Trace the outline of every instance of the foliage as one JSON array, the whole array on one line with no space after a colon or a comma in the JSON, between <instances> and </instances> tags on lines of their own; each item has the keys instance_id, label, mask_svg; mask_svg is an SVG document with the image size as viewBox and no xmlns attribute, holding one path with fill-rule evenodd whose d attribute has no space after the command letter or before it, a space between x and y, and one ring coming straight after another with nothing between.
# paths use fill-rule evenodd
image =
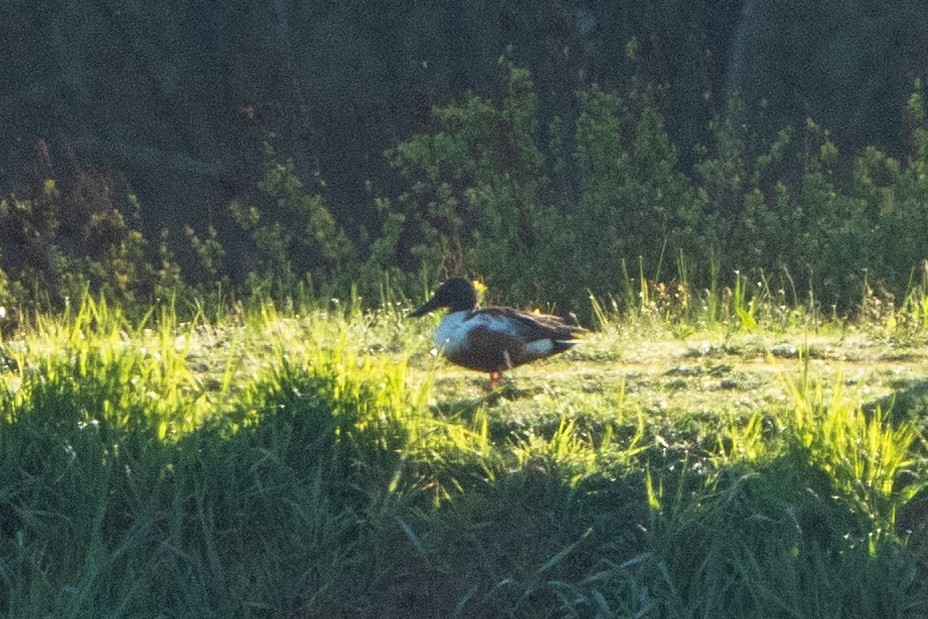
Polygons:
<instances>
[{"instance_id":1,"label":"foliage","mask_svg":"<svg viewBox=\"0 0 928 619\"><path fill-rule=\"evenodd\" d=\"M614 291L620 275L619 264L639 262L656 270L652 278L659 279L665 275L661 270L665 256L673 256L679 253L697 257L697 263L702 263L699 246L694 242L702 236L697 228L701 214L689 208L691 189L687 180L677 168L676 148L670 142L650 91L632 91L627 101L594 85L579 94L581 112L577 122L576 153L581 179L581 192L575 209L570 212L569 221L579 240L575 253L575 263L580 270L576 287L602 294ZM682 275L670 270L670 278Z\"/></svg>"},{"instance_id":2,"label":"foliage","mask_svg":"<svg viewBox=\"0 0 928 619\"><path fill-rule=\"evenodd\" d=\"M309 296L328 293L339 288L344 289L354 261L354 248L332 217L319 194L311 195L305 191L304 184L295 173L293 160L280 161L271 145L265 144L267 162L264 176L258 185L265 198L261 206L250 206L234 200L230 206L234 221L251 237L253 255L249 258L245 286L250 295L257 298L270 298L280 303L294 298L305 285ZM201 244L201 257L212 257L216 251ZM314 290L314 278L320 289Z\"/></svg>"},{"instance_id":3,"label":"foliage","mask_svg":"<svg viewBox=\"0 0 928 619\"><path fill-rule=\"evenodd\" d=\"M16 306L18 310L51 307L61 308L68 299L80 299L87 288L106 295L116 302L131 306L151 299L154 290L173 268L169 256L162 256L162 271L153 267L147 241L138 227L139 203L130 194L127 207L123 209L112 176L90 169L79 169L64 188L53 179L47 178L22 196L14 194L0 200L0 233L5 253L0 259L3 266L3 281L8 284L1 290L0 304Z\"/></svg>"},{"instance_id":4,"label":"foliage","mask_svg":"<svg viewBox=\"0 0 928 619\"><path fill-rule=\"evenodd\" d=\"M528 71L515 66L506 55L499 60L504 95L499 106L470 93L461 103L434 109L435 130L412 137L389 153L390 161L411 184L411 191L400 196L399 204L403 217L405 244L408 254L398 256L401 264L429 275L432 281L454 275L482 273L492 283L510 290L515 299L532 299L544 285L555 285L554 296L565 288L565 278L552 278L546 273L561 266L560 253L569 249L572 237L555 210L546 200L547 181L544 175L544 157L537 143L537 101Z\"/></svg>"},{"instance_id":5,"label":"foliage","mask_svg":"<svg viewBox=\"0 0 928 619\"><path fill-rule=\"evenodd\" d=\"M401 143L389 156L413 188L390 210L399 261L435 280L454 274L480 274L494 287L507 290L507 301L519 304L546 302L575 311L586 294L605 295L630 282L624 302L632 308L646 291L646 280L663 281L669 288L708 289L717 284L719 274L742 273L793 295L792 303L808 300L849 313L859 309L861 299L873 294L886 300L904 295L911 270L925 259L921 209L925 203L924 122L919 83L910 101L916 154L903 163L871 147L858 156L852 174L839 170L839 152L827 131L810 119L799 129L785 128L768 141L736 121L744 106L732 100L727 116L710 124L711 145L698 148L693 180L684 175L656 102L655 88L633 79L626 94L604 91L594 83L578 93L579 113L572 142L578 192L566 198L551 188L545 173L549 153L558 178L565 177L561 121L551 124L551 153L541 149L530 79L503 56L503 98L499 105L469 94L464 102L433 110L435 128ZM404 260L402 246L412 248ZM630 278L629 265L639 271Z\"/></svg>"},{"instance_id":6,"label":"foliage","mask_svg":"<svg viewBox=\"0 0 928 619\"><path fill-rule=\"evenodd\" d=\"M410 355L425 335L418 324L401 320L392 306L366 313L356 306L296 315L278 314L270 304L219 321L183 323L167 308L135 324L106 303L87 298L66 317L42 317L17 340L5 342L0 407L0 561L0 612L13 616L147 615L314 616L439 614L443 616L743 616L854 617L920 615L928 608L922 545L907 544L896 515L917 520L926 479L924 452L907 409L868 412L836 383L823 383L809 371L784 381L790 399L774 410L651 412L638 404L659 393L636 394L604 381L598 390L548 384L537 391L512 389L471 401L460 385L438 396L435 371ZM622 339L606 333L600 346L620 346ZM647 328L647 314L633 329Z\"/></svg>"},{"instance_id":7,"label":"foliage","mask_svg":"<svg viewBox=\"0 0 928 619\"><path fill-rule=\"evenodd\" d=\"M624 310L653 312L670 297L690 319L728 293L748 323L752 318L743 282L757 282L765 295L834 314L892 310L910 294L915 270L925 261L928 137L921 82L916 81L908 105L912 149L904 159L867 146L849 166L828 131L811 119L767 136L740 122L746 106L737 100L707 128L705 145L682 155L670 138L662 112L663 88L633 73L623 91L609 91L594 83L582 83L576 95L576 119L553 118L545 128L532 75L513 61L511 49L498 60L499 96L494 100L470 92L460 100L431 110L426 127L384 153L405 189L396 196L379 196L367 184L378 218L353 234L330 211L318 173L311 192L292 161L266 143L263 175L252 198L231 200L228 211L201 227L185 222L182 237L164 233L152 244L139 225L143 207L131 193L121 197L114 175L80 167L63 186L51 175L0 201L0 305L28 313L31 309L62 306L88 289L142 312L155 299L174 299L185 312L242 300L309 306L321 299L357 296L371 303L415 297L452 274L483 278L505 303L578 313L584 322L593 318L586 298L609 298ZM636 40L628 45L627 61L633 68L641 63ZM223 244L229 228L238 231L235 244ZM689 176L680 159L693 159ZM719 289L734 277L735 289Z\"/></svg>"}]
</instances>

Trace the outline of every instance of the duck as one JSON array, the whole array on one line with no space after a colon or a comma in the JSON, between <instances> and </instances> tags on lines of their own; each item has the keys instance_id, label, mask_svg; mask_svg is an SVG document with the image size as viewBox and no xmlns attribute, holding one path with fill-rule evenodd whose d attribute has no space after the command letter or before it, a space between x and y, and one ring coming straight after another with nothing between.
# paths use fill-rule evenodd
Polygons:
<instances>
[{"instance_id":1,"label":"duck","mask_svg":"<svg viewBox=\"0 0 928 619\"><path fill-rule=\"evenodd\" d=\"M576 338L587 332L582 327L566 324L562 318L556 316L525 312L509 307L494 306L477 309L477 296L473 282L463 278L453 278L444 282L427 302L407 315L411 318L420 317L442 308L447 308L447 312L438 325L434 335L434 342L438 353L456 365L489 374L489 389L495 389L506 370L569 350L578 342Z\"/></svg>"}]
</instances>

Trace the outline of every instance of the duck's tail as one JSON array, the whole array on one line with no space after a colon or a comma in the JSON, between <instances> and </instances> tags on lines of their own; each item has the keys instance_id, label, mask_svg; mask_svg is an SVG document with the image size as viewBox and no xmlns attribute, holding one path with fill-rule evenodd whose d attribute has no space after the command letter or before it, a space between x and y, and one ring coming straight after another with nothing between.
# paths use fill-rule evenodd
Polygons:
<instances>
[{"instance_id":1,"label":"duck's tail","mask_svg":"<svg viewBox=\"0 0 928 619\"><path fill-rule=\"evenodd\" d=\"M552 354L563 352L569 350L575 346L579 341L552 340Z\"/></svg>"}]
</instances>

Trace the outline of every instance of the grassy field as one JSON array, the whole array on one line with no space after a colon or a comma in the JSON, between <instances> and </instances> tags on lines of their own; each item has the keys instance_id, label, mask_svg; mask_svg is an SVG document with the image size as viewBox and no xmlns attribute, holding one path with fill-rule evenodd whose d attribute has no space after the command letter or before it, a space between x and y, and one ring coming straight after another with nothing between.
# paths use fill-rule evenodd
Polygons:
<instances>
[{"instance_id":1,"label":"grassy field","mask_svg":"<svg viewBox=\"0 0 928 619\"><path fill-rule=\"evenodd\" d=\"M434 320L406 321L400 306L367 313L337 304L296 313L227 310L217 319L180 322L166 309L132 325L118 311L90 300L64 317L37 320L3 342L0 444L0 614L13 617L885 617L928 617L925 554L928 548L926 447L928 334L917 304L854 322L821 319L807 311L749 305L736 302L696 318L667 317L659 311L597 312L596 332L569 354L515 370L499 389L488 394L485 376L455 368L429 355Z\"/></svg>"}]
</instances>

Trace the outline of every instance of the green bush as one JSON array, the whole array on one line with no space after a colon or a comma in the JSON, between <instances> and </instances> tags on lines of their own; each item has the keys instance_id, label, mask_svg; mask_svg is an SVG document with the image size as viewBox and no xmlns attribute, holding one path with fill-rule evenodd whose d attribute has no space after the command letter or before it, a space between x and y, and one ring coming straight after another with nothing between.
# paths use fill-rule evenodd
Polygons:
<instances>
[{"instance_id":1,"label":"green bush","mask_svg":"<svg viewBox=\"0 0 928 619\"><path fill-rule=\"evenodd\" d=\"M247 294L258 299L269 298L279 303L293 301L295 297L333 294L348 287L356 267L355 248L329 212L321 195L307 193L304 183L297 177L292 159L280 161L273 147L268 143L265 147L267 161L264 177L257 185L264 197L259 206L247 205L234 200L230 206L231 214L239 227L249 235L251 258L247 262L244 286ZM200 255L207 258L216 255L217 251L201 243Z\"/></svg>"},{"instance_id":2,"label":"green bush","mask_svg":"<svg viewBox=\"0 0 928 619\"><path fill-rule=\"evenodd\" d=\"M462 102L433 110L436 130L414 136L388 153L391 162L411 184L411 190L401 195L397 204L402 220L395 215L389 221L403 225L396 259L408 270L424 273L431 282L454 275L481 274L495 287L507 290L507 300L523 302L545 295L564 298L567 291L563 254L569 251L574 239L563 217L547 200L548 182L544 174L544 156L537 143L537 101L529 74L504 56L500 59L503 99L498 105L469 93Z\"/></svg>"},{"instance_id":3,"label":"green bush","mask_svg":"<svg viewBox=\"0 0 928 619\"><path fill-rule=\"evenodd\" d=\"M64 186L49 177L25 195L12 195L0 201L0 242L6 250L0 260L9 285L0 291L0 304L14 305L21 310L64 306L69 299L80 299L87 288L102 294L113 302L130 307L149 302L156 287L163 290L168 280L164 276L173 269L168 255L163 258L160 270L154 267L149 245L140 230L139 204L132 194L127 197L128 207L122 207L112 176L88 169L78 169Z\"/></svg>"},{"instance_id":4,"label":"green bush","mask_svg":"<svg viewBox=\"0 0 928 619\"><path fill-rule=\"evenodd\" d=\"M708 253L701 241L704 234L699 228L703 223L699 212L693 209L692 189L686 177L678 169L676 150L666 132L650 91L633 91L626 100L593 86L579 93L580 109L576 133L576 155L581 181L581 191L576 206L570 213L570 223L578 241L573 257L579 271L578 289L592 290L598 296L617 291L622 280L622 264L640 262L651 268L655 279L679 277L671 264L666 272L661 271L664 257L683 253L699 264L708 263Z\"/></svg>"},{"instance_id":5,"label":"green bush","mask_svg":"<svg viewBox=\"0 0 928 619\"><path fill-rule=\"evenodd\" d=\"M532 77L506 53L499 60L500 94L496 101L467 92L460 100L433 109L429 128L396 144L384 154L406 190L384 197L368 191L379 220L352 238L329 211L321 179L315 191L299 176L294 161L265 145L266 163L253 197L233 200L219 222L199 229L181 221L182 236L163 233L157 243L143 236L139 203L131 194L120 196L114 175L78 166L66 180L35 178L31 186L0 200L0 307L18 309L61 308L88 289L139 313L154 300L178 300L195 311L239 299L298 304L353 294L372 302L415 296L450 276L481 277L504 297L488 299L519 305L538 304L590 317L589 295L634 307L652 306L653 297L677 297L685 307L701 289L717 294L720 281L758 281L781 297L850 315L868 298L892 308L911 291L912 274L928 257L928 133L922 84L916 80L909 104L912 152L898 158L869 146L854 158L841 154L826 129L813 120L764 136L738 122L745 115L738 101L708 127L706 144L681 157L660 114L664 86L632 77L623 92L608 92L593 84L578 89L575 118L557 118L542 128ZM635 42L628 46L628 62L637 63Z\"/></svg>"}]
</instances>

